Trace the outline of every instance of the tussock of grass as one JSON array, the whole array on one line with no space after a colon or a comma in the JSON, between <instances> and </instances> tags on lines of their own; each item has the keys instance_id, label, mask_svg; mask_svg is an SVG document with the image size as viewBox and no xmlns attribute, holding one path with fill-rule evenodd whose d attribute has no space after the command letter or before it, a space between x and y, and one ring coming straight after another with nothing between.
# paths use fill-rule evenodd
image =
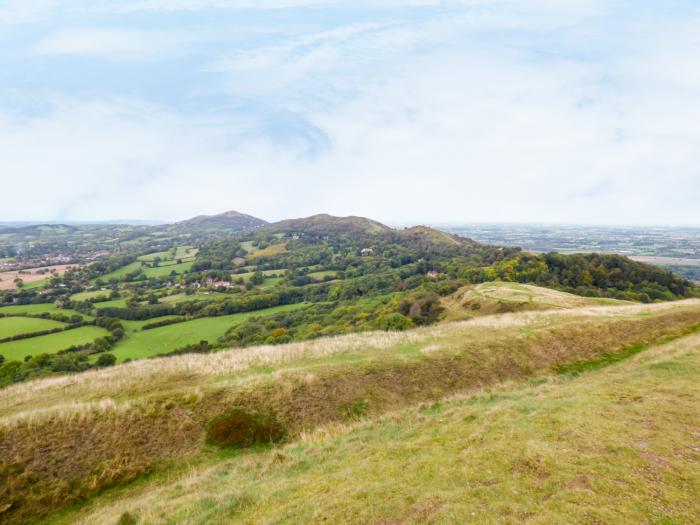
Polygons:
<instances>
[{"instance_id":1,"label":"tussock of grass","mask_svg":"<svg viewBox=\"0 0 700 525\"><path fill-rule=\"evenodd\" d=\"M67 504L96 494L105 489L203 453L207 423L233 406L251 413L276 414L285 434L293 441L321 426L381 415L385 412L506 381L522 379L554 370L557 366L587 360L637 344L651 344L664 338L680 336L700 323L700 301L687 301L660 305L585 308L577 310L517 314L444 325L403 333L363 334L299 344L232 351L208 356L186 356L154 362L135 363L81 376L35 381L0 392L0 499L12 503L3 516L8 523L20 523ZM508 400L496 397L486 403L494 405ZM537 468L525 462L519 469ZM108 407L94 405L110 399Z\"/></svg>"}]
</instances>

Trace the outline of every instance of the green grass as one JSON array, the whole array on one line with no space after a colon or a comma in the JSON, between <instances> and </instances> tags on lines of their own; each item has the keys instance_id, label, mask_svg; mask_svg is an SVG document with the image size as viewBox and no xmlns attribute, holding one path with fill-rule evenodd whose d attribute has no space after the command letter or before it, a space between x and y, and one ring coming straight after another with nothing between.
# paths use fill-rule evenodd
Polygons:
<instances>
[{"instance_id":1,"label":"green grass","mask_svg":"<svg viewBox=\"0 0 700 525\"><path fill-rule=\"evenodd\" d=\"M44 279L38 280L31 282L25 282L21 289L24 289L29 290L34 289L41 288L50 283L50 278L46 278Z\"/></svg>"},{"instance_id":2,"label":"green grass","mask_svg":"<svg viewBox=\"0 0 700 525\"><path fill-rule=\"evenodd\" d=\"M189 295L184 293L167 296L160 299L160 302L177 304L190 301L213 301L227 299L234 297L233 295L219 292L208 293L210 294L201 293Z\"/></svg>"},{"instance_id":3,"label":"green grass","mask_svg":"<svg viewBox=\"0 0 700 525\"><path fill-rule=\"evenodd\" d=\"M108 298L111 292L110 290L98 290L94 291L89 291L77 293L71 296L71 300L76 301L86 301L92 299L103 297Z\"/></svg>"},{"instance_id":4,"label":"green grass","mask_svg":"<svg viewBox=\"0 0 700 525\"><path fill-rule=\"evenodd\" d=\"M155 277L164 277L169 276L173 272L180 274L188 272L192 267L194 261L189 261L178 264L174 264L156 267L157 268L150 268L148 267L143 269L144 273L148 278Z\"/></svg>"},{"instance_id":5,"label":"green grass","mask_svg":"<svg viewBox=\"0 0 700 525\"><path fill-rule=\"evenodd\" d=\"M97 309L112 308L126 308L127 304L127 298L120 298L112 300L100 302L94 304L93 307Z\"/></svg>"},{"instance_id":6,"label":"green grass","mask_svg":"<svg viewBox=\"0 0 700 525\"><path fill-rule=\"evenodd\" d=\"M82 314L74 310L56 308L52 303L40 303L42 304L19 305L13 305L0 307L0 313L8 315L28 314L31 315L47 313L50 314L79 315L86 317Z\"/></svg>"},{"instance_id":7,"label":"green grass","mask_svg":"<svg viewBox=\"0 0 700 525\"><path fill-rule=\"evenodd\" d=\"M73 345L80 345L92 342L99 337L109 335L109 332L101 328L92 326L84 326L79 328L53 334L15 341L0 344L0 355L2 355L8 360L22 360L28 355L35 356L44 353L54 353L67 348Z\"/></svg>"},{"instance_id":8,"label":"green grass","mask_svg":"<svg viewBox=\"0 0 700 525\"><path fill-rule=\"evenodd\" d=\"M159 252L143 255L137 258L139 261L152 262L158 256L163 262L168 261L174 261L178 259L185 259L194 258L199 250L191 246L178 246L174 252L171 250Z\"/></svg>"},{"instance_id":9,"label":"green grass","mask_svg":"<svg viewBox=\"0 0 700 525\"><path fill-rule=\"evenodd\" d=\"M315 271L317 272L312 272L308 273L308 276L315 279L322 280L326 277L329 276L335 277L337 273L336 271Z\"/></svg>"},{"instance_id":10,"label":"green grass","mask_svg":"<svg viewBox=\"0 0 700 525\"><path fill-rule=\"evenodd\" d=\"M62 323L47 319L24 317L5 317L0 319L0 339L22 334L27 334L66 326Z\"/></svg>"},{"instance_id":11,"label":"green grass","mask_svg":"<svg viewBox=\"0 0 700 525\"><path fill-rule=\"evenodd\" d=\"M292 304L255 311L216 317L206 317L153 329L135 332L116 344L112 352L120 362L126 359L140 359L168 352L184 346L206 340L212 343L216 342L217 338L224 335L228 329L254 316L260 316L293 310L305 306L304 304ZM155 322L161 318L149 320Z\"/></svg>"},{"instance_id":12,"label":"green grass","mask_svg":"<svg viewBox=\"0 0 700 525\"><path fill-rule=\"evenodd\" d=\"M156 523L222 525L232 523L328 523L485 524L616 523L668 525L700 522L700 473L696 431L700 423L700 338L692 335L570 380L546 375L496 386L479 392L420 404L379 416L367 417L364 400L357 400L347 408L353 415L345 423L327 425L306 432L301 438L282 446L253 448L243 453L207 449L198 459L179 462L176 468L156 473L126 487L109 491L85 506L68 511L48 521L54 525L81 523L115 523L127 511L137 524Z\"/></svg>"},{"instance_id":13,"label":"green grass","mask_svg":"<svg viewBox=\"0 0 700 525\"><path fill-rule=\"evenodd\" d=\"M243 278L244 282L246 282L257 272L251 271L250 272L235 274L231 274L231 278L235 281L240 278ZM265 277L277 275L281 276L285 276L286 270L284 269L278 269L276 270L265 270L261 272Z\"/></svg>"},{"instance_id":14,"label":"green grass","mask_svg":"<svg viewBox=\"0 0 700 525\"><path fill-rule=\"evenodd\" d=\"M111 280L118 280L124 278L128 274L140 269L142 266L141 262L136 261L111 272L100 276L91 280L92 284L98 280L101 280L105 282L109 282Z\"/></svg>"}]
</instances>

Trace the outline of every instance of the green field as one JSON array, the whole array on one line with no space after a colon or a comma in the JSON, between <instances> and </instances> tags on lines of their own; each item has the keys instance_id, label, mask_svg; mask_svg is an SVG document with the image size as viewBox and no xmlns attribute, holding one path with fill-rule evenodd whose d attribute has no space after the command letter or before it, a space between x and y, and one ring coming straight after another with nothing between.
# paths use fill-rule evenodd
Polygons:
<instances>
[{"instance_id":1,"label":"green field","mask_svg":"<svg viewBox=\"0 0 700 525\"><path fill-rule=\"evenodd\" d=\"M76 301L86 301L90 299L95 299L101 297L109 297L110 293L110 290L97 290L95 291L89 291L77 293L71 296L71 300Z\"/></svg>"},{"instance_id":2,"label":"green field","mask_svg":"<svg viewBox=\"0 0 700 525\"><path fill-rule=\"evenodd\" d=\"M177 304L192 301L209 301L226 299L234 297L230 294L215 292L216 293L202 294L204 293L188 295L184 293L167 296L160 299L161 302L166 303L172 303Z\"/></svg>"},{"instance_id":3,"label":"green field","mask_svg":"<svg viewBox=\"0 0 700 525\"><path fill-rule=\"evenodd\" d=\"M103 281L107 282L111 280L118 280L124 277L128 274L133 272L139 270L142 266L141 262L136 261L111 272L100 276L96 278L91 280L91 282L95 282L99 279Z\"/></svg>"},{"instance_id":4,"label":"green field","mask_svg":"<svg viewBox=\"0 0 700 525\"><path fill-rule=\"evenodd\" d=\"M80 345L89 343L100 337L109 335L108 331L99 327L89 326L84 326L75 329L48 335L4 343L0 344L0 355L4 356L6 360L22 360L27 356L35 356L44 353L54 353L67 348L73 345Z\"/></svg>"},{"instance_id":5,"label":"green field","mask_svg":"<svg viewBox=\"0 0 700 525\"><path fill-rule=\"evenodd\" d=\"M231 274L231 279L235 281L241 277L246 282L257 272L251 271L245 273ZM276 270L265 270L261 272L265 277L278 275L279 276L283 276L287 273L285 269L278 269Z\"/></svg>"},{"instance_id":6,"label":"green field","mask_svg":"<svg viewBox=\"0 0 700 525\"><path fill-rule=\"evenodd\" d=\"M198 249L190 246L178 246L174 253L172 250L159 252L143 255L137 258L139 261L152 262L158 256L163 262L168 261L174 261L178 259L187 259L194 258L198 251Z\"/></svg>"},{"instance_id":7,"label":"green field","mask_svg":"<svg viewBox=\"0 0 700 525\"><path fill-rule=\"evenodd\" d=\"M147 267L143 268L144 273L148 278L155 277L165 277L169 275L173 272L180 274L188 272L191 268L193 264L193 261L189 261L178 264L172 264L158 267L154 268Z\"/></svg>"},{"instance_id":8,"label":"green field","mask_svg":"<svg viewBox=\"0 0 700 525\"><path fill-rule=\"evenodd\" d=\"M312 272L307 275L310 277L319 280L323 280L324 278L328 276L334 277L338 274L337 273L336 271L315 271L317 272Z\"/></svg>"},{"instance_id":9,"label":"green field","mask_svg":"<svg viewBox=\"0 0 700 525\"><path fill-rule=\"evenodd\" d=\"M21 334L27 334L60 327L65 326L64 323L47 319L24 317L5 317L0 319L0 340L9 337Z\"/></svg>"},{"instance_id":10,"label":"green field","mask_svg":"<svg viewBox=\"0 0 700 525\"><path fill-rule=\"evenodd\" d=\"M254 316L268 315L293 310L307 305L303 304L284 305L277 307L225 316L201 318L154 329L136 332L117 343L112 352L120 362L128 358L133 359L139 359L165 353L187 345L197 343L204 340L214 343L217 338L225 334L228 329ZM158 317L147 322L154 322L160 320Z\"/></svg>"},{"instance_id":11,"label":"green field","mask_svg":"<svg viewBox=\"0 0 700 525\"><path fill-rule=\"evenodd\" d=\"M27 314L31 315L44 313L53 314L76 315L86 316L83 314L74 310L56 308L52 303L40 303L42 304L18 305L13 305L0 307L0 314L10 315Z\"/></svg>"},{"instance_id":12,"label":"green field","mask_svg":"<svg viewBox=\"0 0 700 525\"><path fill-rule=\"evenodd\" d=\"M126 308L127 304L127 299L123 298L100 302L93 305L93 307L97 309L110 308Z\"/></svg>"},{"instance_id":13,"label":"green field","mask_svg":"<svg viewBox=\"0 0 700 525\"><path fill-rule=\"evenodd\" d=\"M38 281L28 282L24 283L23 287L21 288L28 290L39 288L41 288L48 284L50 282L50 278L44 278L46 279L36 280Z\"/></svg>"}]
</instances>

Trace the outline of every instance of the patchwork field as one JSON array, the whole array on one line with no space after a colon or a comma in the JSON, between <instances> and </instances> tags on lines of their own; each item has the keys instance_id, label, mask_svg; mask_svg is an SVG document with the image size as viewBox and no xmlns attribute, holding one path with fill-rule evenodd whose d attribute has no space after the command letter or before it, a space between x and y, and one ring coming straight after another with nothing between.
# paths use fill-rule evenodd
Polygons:
<instances>
[{"instance_id":1,"label":"patchwork field","mask_svg":"<svg viewBox=\"0 0 700 525\"><path fill-rule=\"evenodd\" d=\"M111 352L116 356L119 362L129 359L141 359L172 351L187 345L198 343L203 340L213 343L230 328L253 316L262 316L297 309L307 305L301 304L293 304L249 312L216 317L206 317L148 330L136 331L117 344Z\"/></svg>"},{"instance_id":2,"label":"patchwork field","mask_svg":"<svg viewBox=\"0 0 700 525\"><path fill-rule=\"evenodd\" d=\"M86 317L88 317L74 310L66 309L59 309L52 304L42 303L41 304L19 305L13 305L0 307L0 313L7 315L30 314L30 315L48 313L48 314L59 313L66 315L79 315Z\"/></svg>"},{"instance_id":3,"label":"patchwork field","mask_svg":"<svg viewBox=\"0 0 700 525\"><path fill-rule=\"evenodd\" d=\"M44 353L55 353L74 345L80 345L89 343L100 337L109 336L109 332L101 328L93 326L83 326L83 327L47 335L3 343L0 344L0 355L4 356L6 360L22 360L27 356L34 356Z\"/></svg>"},{"instance_id":4,"label":"patchwork field","mask_svg":"<svg viewBox=\"0 0 700 525\"><path fill-rule=\"evenodd\" d=\"M0 339L11 337L16 335L25 334L58 328L66 325L57 321L46 319L26 317L4 317L0 319Z\"/></svg>"},{"instance_id":5,"label":"patchwork field","mask_svg":"<svg viewBox=\"0 0 700 525\"><path fill-rule=\"evenodd\" d=\"M86 301L91 299L104 298L109 297L111 291L107 290L97 290L93 291L89 291L77 293L71 296L71 300L76 301Z\"/></svg>"}]
</instances>

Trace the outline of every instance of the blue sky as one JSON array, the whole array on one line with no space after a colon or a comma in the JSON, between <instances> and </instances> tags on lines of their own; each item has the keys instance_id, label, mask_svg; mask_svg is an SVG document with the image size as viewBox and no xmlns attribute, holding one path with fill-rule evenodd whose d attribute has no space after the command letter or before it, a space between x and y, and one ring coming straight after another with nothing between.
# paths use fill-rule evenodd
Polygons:
<instances>
[{"instance_id":1,"label":"blue sky","mask_svg":"<svg viewBox=\"0 0 700 525\"><path fill-rule=\"evenodd\" d=\"M80 220L130 218L166 220L236 209L271 220L322 212L363 215L394 222L467 222L471 221L700 224L700 5L689 1L523 0L387 0L346 2L338 0L0 0L0 176L3 192L1 220Z\"/></svg>"}]
</instances>

